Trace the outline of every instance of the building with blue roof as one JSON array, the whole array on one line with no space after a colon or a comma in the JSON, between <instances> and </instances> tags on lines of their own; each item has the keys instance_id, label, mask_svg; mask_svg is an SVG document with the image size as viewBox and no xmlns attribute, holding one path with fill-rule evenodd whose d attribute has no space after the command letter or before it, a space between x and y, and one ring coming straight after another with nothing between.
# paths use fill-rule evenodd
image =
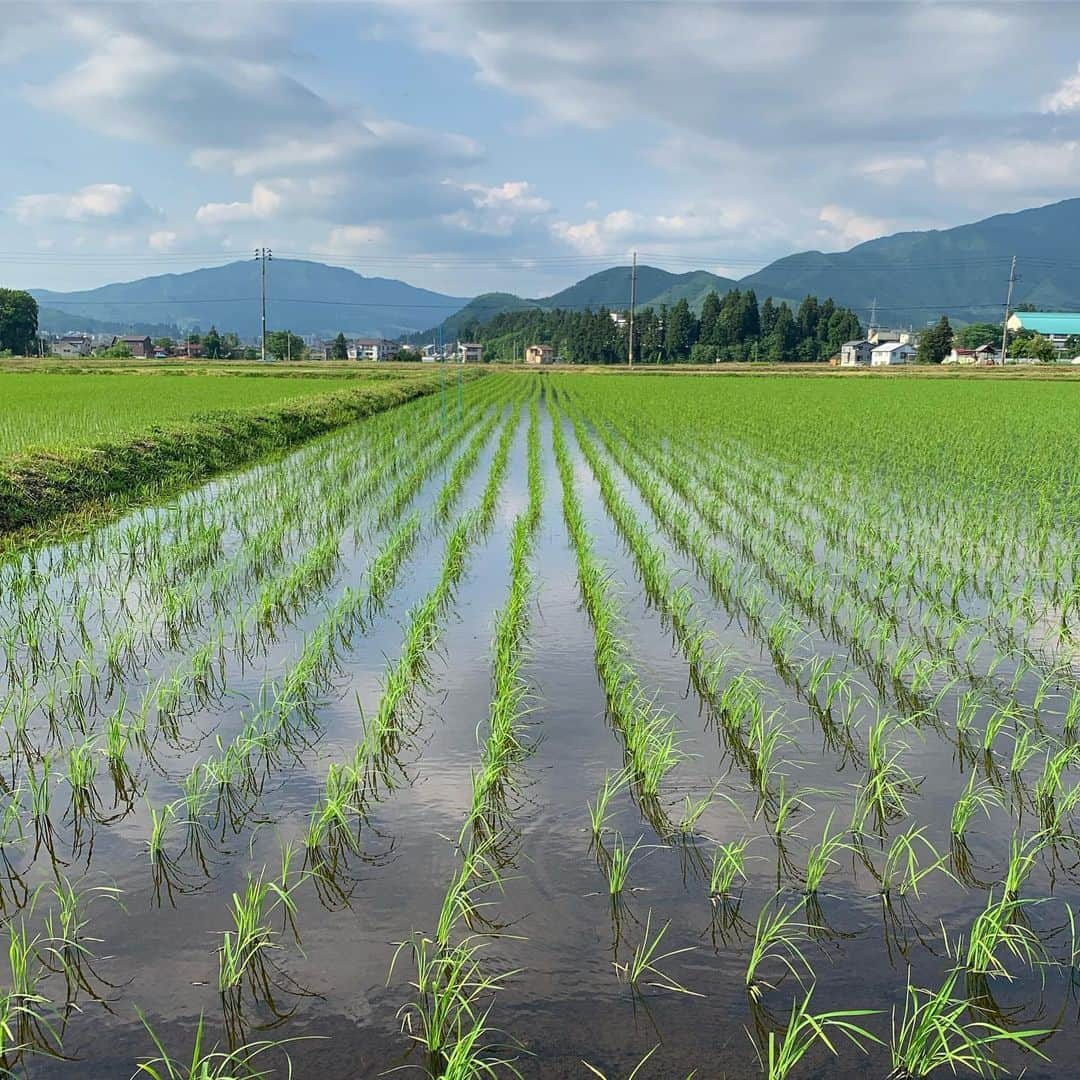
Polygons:
<instances>
[{"instance_id":1,"label":"building with blue roof","mask_svg":"<svg viewBox=\"0 0 1080 1080\"><path fill-rule=\"evenodd\" d=\"M1023 330L1040 334L1050 339L1058 351L1063 351L1068 337L1075 335L1080 336L1080 312L1035 312L1017 311L1009 319L1007 325L1009 330L1015 332Z\"/></svg>"}]
</instances>

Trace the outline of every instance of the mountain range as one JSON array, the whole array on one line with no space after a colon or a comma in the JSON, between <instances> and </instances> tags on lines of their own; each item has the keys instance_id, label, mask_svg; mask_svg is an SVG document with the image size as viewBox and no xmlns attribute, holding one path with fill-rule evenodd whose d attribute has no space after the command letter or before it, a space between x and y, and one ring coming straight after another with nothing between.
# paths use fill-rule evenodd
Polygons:
<instances>
[{"instance_id":1,"label":"mountain range","mask_svg":"<svg viewBox=\"0 0 1080 1080\"><path fill-rule=\"evenodd\" d=\"M1059 310L1080 310L1080 258L1074 255L1076 235L1080 235L1079 197L943 230L905 232L868 241L843 252L808 251L784 257L737 281L701 270L678 274L648 266L638 266L636 293L639 306L671 305L684 297L696 311L710 290L723 293L734 287L754 289L760 301L767 296L797 304L804 296L830 297L867 319L873 307L881 324L922 326L946 312L956 322L996 321L1002 314L1012 256L1018 257L1020 275L1012 302ZM525 298L509 293L487 293L471 299L441 294L392 279L366 277L350 270L307 261L282 259L270 264L268 325L301 333L426 337L442 322L447 341L464 328L503 312L532 308L628 308L630 288L629 266L607 268L547 297ZM259 330L259 270L257 262L247 261L180 274L168 274L76 293L31 290L52 322L70 314L73 326L82 320L128 327L171 324L184 328L217 326L252 338Z\"/></svg>"},{"instance_id":2,"label":"mountain range","mask_svg":"<svg viewBox=\"0 0 1080 1080\"><path fill-rule=\"evenodd\" d=\"M70 293L30 289L42 309L49 309L51 323L60 311L70 316L68 329L108 325L149 333L148 326L172 325L183 330L216 328L236 332L243 338L254 338L260 331L260 263L248 260L183 273L162 275ZM464 306L469 298L444 295L393 279L364 276L348 269L305 260L276 259L268 264L268 328L292 330L296 334L330 334L341 330L351 335L393 338L438 323Z\"/></svg>"}]
</instances>

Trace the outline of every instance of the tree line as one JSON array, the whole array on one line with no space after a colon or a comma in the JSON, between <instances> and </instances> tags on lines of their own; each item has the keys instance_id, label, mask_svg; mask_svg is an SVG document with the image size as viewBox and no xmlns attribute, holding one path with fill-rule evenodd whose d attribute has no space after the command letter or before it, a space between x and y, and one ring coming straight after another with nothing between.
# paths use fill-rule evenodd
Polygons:
<instances>
[{"instance_id":1,"label":"tree line","mask_svg":"<svg viewBox=\"0 0 1080 1080\"><path fill-rule=\"evenodd\" d=\"M753 290L735 289L721 296L713 290L705 296L699 316L684 298L670 306L646 307L636 313L634 323L634 361L645 363L711 363L715 361L812 361L825 359L836 353L844 342L862 336L859 317L851 310L809 295L794 311L785 301L777 303L769 296L760 306ZM521 358L527 345L550 344L561 361L578 364L627 362L629 350L629 314L601 307L595 310L529 309L501 313L488 320L464 323L458 330L459 338L484 344L485 359L510 362Z\"/></svg>"}]
</instances>

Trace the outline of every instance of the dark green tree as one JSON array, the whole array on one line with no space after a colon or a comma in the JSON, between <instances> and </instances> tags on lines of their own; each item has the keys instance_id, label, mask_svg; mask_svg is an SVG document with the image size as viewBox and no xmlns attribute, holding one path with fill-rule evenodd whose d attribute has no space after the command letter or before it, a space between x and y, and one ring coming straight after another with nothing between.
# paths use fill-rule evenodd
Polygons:
<instances>
[{"instance_id":1,"label":"dark green tree","mask_svg":"<svg viewBox=\"0 0 1080 1080\"><path fill-rule=\"evenodd\" d=\"M8 351L17 355L32 355L36 350L38 327L38 304L30 293L20 290L0 289L0 351Z\"/></svg>"},{"instance_id":2,"label":"dark green tree","mask_svg":"<svg viewBox=\"0 0 1080 1080\"><path fill-rule=\"evenodd\" d=\"M210 359L221 359L223 351L223 346L221 338L215 326L211 326L204 338L202 343L203 349L203 357Z\"/></svg>"},{"instance_id":3,"label":"dark green tree","mask_svg":"<svg viewBox=\"0 0 1080 1080\"><path fill-rule=\"evenodd\" d=\"M920 335L916 355L916 362L922 364L940 364L949 353L953 345L953 332L947 316L943 314L934 326L923 331Z\"/></svg>"},{"instance_id":4,"label":"dark green tree","mask_svg":"<svg viewBox=\"0 0 1080 1080\"><path fill-rule=\"evenodd\" d=\"M766 359L773 361L786 361L794 359L798 340L798 326L796 320L786 302L782 302L777 309L774 324L766 342Z\"/></svg>"},{"instance_id":5,"label":"dark green tree","mask_svg":"<svg viewBox=\"0 0 1080 1080\"><path fill-rule=\"evenodd\" d=\"M699 325L698 341L701 345L714 348L721 344L718 336L721 311L721 301L715 290L711 290L706 296L703 302Z\"/></svg>"},{"instance_id":6,"label":"dark green tree","mask_svg":"<svg viewBox=\"0 0 1080 1080\"><path fill-rule=\"evenodd\" d=\"M696 339L697 324L689 308L687 300L683 297L669 310L665 330L665 347L668 360L677 362L689 360L690 351Z\"/></svg>"},{"instance_id":7,"label":"dark green tree","mask_svg":"<svg viewBox=\"0 0 1080 1080\"><path fill-rule=\"evenodd\" d=\"M339 332L337 336L333 340L330 351L330 358L333 360L346 360L348 356L348 348L347 341L343 332Z\"/></svg>"}]
</instances>

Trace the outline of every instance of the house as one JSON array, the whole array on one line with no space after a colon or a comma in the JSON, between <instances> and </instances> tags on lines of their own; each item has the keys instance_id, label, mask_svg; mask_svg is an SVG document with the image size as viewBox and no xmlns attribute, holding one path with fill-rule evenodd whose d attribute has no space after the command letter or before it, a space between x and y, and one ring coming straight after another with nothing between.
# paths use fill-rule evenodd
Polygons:
<instances>
[{"instance_id":1,"label":"house","mask_svg":"<svg viewBox=\"0 0 1080 1080\"><path fill-rule=\"evenodd\" d=\"M841 346L840 355L840 366L851 366L868 365L871 361L871 356L874 346L868 339L847 341Z\"/></svg>"},{"instance_id":2,"label":"house","mask_svg":"<svg viewBox=\"0 0 1080 1080\"><path fill-rule=\"evenodd\" d=\"M313 360L325 360L329 359L329 346L323 342L317 342L305 345L306 351L306 358Z\"/></svg>"},{"instance_id":3,"label":"house","mask_svg":"<svg viewBox=\"0 0 1080 1080\"><path fill-rule=\"evenodd\" d=\"M1010 331L1017 332L1023 330L1040 334L1050 339L1059 352L1064 350L1068 338L1075 335L1080 335L1080 312L1015 312L1008 320L1007 326Z\"/></svg>"},{"instance_id":4,"label":"house","mask_svg":"<svg viewBox=\"0 0 1080 1080\"><path fill-rule=\"evenodd\" d=\"M628 318L625 313L613 311L609 313L612 320L616 327L620 329L626 328L628 324Z\"/></svg>"},{"instance_id":5,"label":"house","mask_svg":"<svg viewBox=\"0 0 1080 1080\"><path fill-rule=\"evenodd\" d=\"M457 358L460 363L470 363L481 362L482 358L482 345L477 343L468 343L459 341L457 345Z\"/></svg>"},{"instance_id":6,"label":"house","mask_svg":"<svg viewBox=\"0 0 1080 1080\"><path fill-rule=\"evenodd\" d=\"M906 363L916 355L916 349L908 343L895 341L877 345L872 351L870 362L871 366L888 366Z\"/></svg>"},{"instance_id":7,"label":"house","mask_svg":"<svg viewBox=\"0 0 1080 1080\"><path fill-rule=\"evenodd\" d=\"M996 364L999 359L999 354L993 345L986 344L974 349L967 349L954 347L949 354L941 362L946 365L985 366Z\"/></svg>"},{"instance_id":8,"label":"house","mask_svg":"<svg viewBox=\"0 0 1080 1080\"><path fill-rule=\"evenodd\" d=\"M368 361L383 361L391 358L399 350L394 343L384 339L374 339L358 338L347 343L347 356L349 360Z\"/></svg>"},{"instance_id":9,"label":"house","mask_svg":"<svg viewBox=\"0 0 1080 1080\"><path fill-rule=\"evenodd\" d=\"M554 353L552 345L530 345L525 349L525 364L542 365L554 363Z\"/></svg>"},{"instance_id":10,"label":"house","mask_svg":"<svg viewBox=\"0 0 1080 1080\"><path fill-rule=\"evenodd\" d=\"M59 338L54 350L55 354L63 358L75 358L89 356L92 350L93 340L88 334L67 334Z\"/></svg>"},{"instance_id":11,"label":"house","mask_svg":"<svg viewBox=\"0 0 1080 1080\"><path fill-rule=\"evenodd\" d=\"M133 358L139 358L146 359L153 358L154 350L149 336L142 337L134 336L112 337L111 348L121 344L126 347Z\"/></svg>"},{"instance_id":12,"label":"house","mask_svg":"<svg viewBox=\"0 0 1080 1080\"><path fill-rule=\"evenodd\" d=\"M421 352L421 360L425 363L443 362L446 358L444 346L431 343L423 346Z\"/></svg>"}]
</instances>

